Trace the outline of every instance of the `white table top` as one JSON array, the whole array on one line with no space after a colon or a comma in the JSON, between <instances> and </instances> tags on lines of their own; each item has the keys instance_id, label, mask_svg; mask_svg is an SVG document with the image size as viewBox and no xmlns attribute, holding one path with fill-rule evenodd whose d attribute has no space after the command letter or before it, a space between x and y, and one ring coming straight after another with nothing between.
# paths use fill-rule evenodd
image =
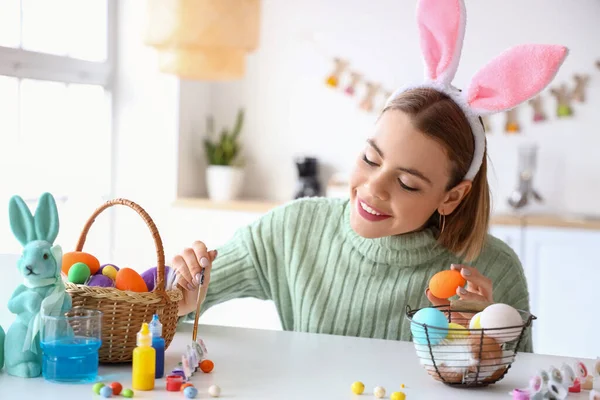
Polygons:
<instances>
[{"instance_id":1,"label":"white table top","mask_svg":"<svg viewBox=\"0 0 600 400\"><path fill-rule=\"evenodd\" d=\"M575 359L519 353L514 364L504 379L485 388L463 389L449 387L432 379L420 365L412 343L314 334L207 326L200 325L199 335L205 342L209 353L207 357L214 361L215 369L209 375L199 371L190 379L199 392L197 398L208 399L207 389L212 383L221 386L221 398L255 400L290 399L374 399L373 388L380 385L386 389L386 399L394 391L401 390L401 384L405 384L406 399L512 399L508 394L514 387L525 388L530 376L540 369L554 365L558 367L564 362L572 363ZM103 398L92 393L92 384L78 385L64 385L46 382L43 378L27 379L10 377L3 370L0 374L0 398L12 398L20 400L31 399L53 400ZM177 364L185 347L191 340L191 328L187 327L177 334L166 355L165 372L171 371ZM131 368L127 366L113 367L100 366L100 375L107 382L120 381L124 388L131 387ZM148 392L136 391L134 398L153 399L185 399L182 393L165 391L165 379L156 381L156 390ZM353 395L349 387L356 380L364 382L366 389L362 396ZM570 394L568 399L589 399L589 392L583 391L579 394ZM583 360L591 371L593 360ZM124 399L121 395L112 398Z\"/></svg>"}]
</instances>

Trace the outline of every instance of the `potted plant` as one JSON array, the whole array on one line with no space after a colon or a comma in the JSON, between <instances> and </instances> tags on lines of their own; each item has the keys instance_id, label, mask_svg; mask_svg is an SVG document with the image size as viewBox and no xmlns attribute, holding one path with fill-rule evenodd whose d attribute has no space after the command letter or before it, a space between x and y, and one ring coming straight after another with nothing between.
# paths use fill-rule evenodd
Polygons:
<instances>
[{"instance_id":1,"label":"potted plant","mask_svg":"<svg viewBox=\"0 0 600 400\"><path fill-rule=\"evenodd\" d=\"M214 134L214 123L212 115L207 118L207 136L204 140L204 146L208 164L206 175L208 193L211 200L220 201L234 200L238 197L241 191L243 180L243 165L240 155L240 148L239 137L244 121L244 112L241 108L237 114L235 124L231 132L227 128L223 128L220 134L216 138Z\"/></svg>"}]
</instances>

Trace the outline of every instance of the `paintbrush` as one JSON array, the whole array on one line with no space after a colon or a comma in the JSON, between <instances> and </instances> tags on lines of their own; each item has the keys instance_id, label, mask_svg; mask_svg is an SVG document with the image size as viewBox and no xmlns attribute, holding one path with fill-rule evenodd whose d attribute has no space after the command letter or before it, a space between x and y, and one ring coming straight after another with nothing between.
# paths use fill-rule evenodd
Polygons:
<instances>
[{"instance_id":1,"label":"paintbrush","mask_svg":"<svg viewBox=\"0 0 600 400\"><path fill-rule=\"evenodd\" d=\"M195 315L192 336L192 348L195 352L199 361L203 360L204 352L202 346L198 343L197 339L197 335L198 325L201 307L202 304L206 295L206 288L204 285L204 276L205 268L202 268L200 275L201 275L199 284L199 288Z\"/></svg>"}]
</instances>

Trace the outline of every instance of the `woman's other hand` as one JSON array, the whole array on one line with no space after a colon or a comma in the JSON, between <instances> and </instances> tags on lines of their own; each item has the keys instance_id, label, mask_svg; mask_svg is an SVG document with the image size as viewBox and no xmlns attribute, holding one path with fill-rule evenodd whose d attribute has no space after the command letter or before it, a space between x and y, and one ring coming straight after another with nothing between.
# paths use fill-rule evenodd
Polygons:
<instances>
[{"instance_id":1,"label":"woman's other hand","mask_svg":"<svg viewBox=\"0 0 600 400\"><path fill-rule=\"evenodd\" d=\"M450 269L459 271L465 279L467 283L465 288L461 287L457 288L456 293L461 300L486 302L493 303L492 289L493 289L491 280L480 273L476 268L469 266L453 264ZM447 299L442 299L435 297L427 288L426 295L430 302L441 310L448 310L451 302ZM451 320L468 328L472 315L471 313L451 312Z\"/></svg>"},{"instance_id":2,"label":"woman's other hand","mask_svg":"<svg viewBox=\"0 0 600 400\"><path fill-rule=\"evenodd\" d=\"M475 267L453 264L450 269L459 271L465 279L467 283L465 288L459 287L456 292L459 296L461 300L479 301L493 303L493 284L491 280L479 272Z\"/></svg>"},{"instance_id":3,"label":"woman's other hand","mask_svg":"<svg viewBox=\"0 0 600 400\"><path fill-rule=\"evenodd\" d=\"M466 287L458 287L456 293L459 296L461 300L465 300L489 302L493 302L493 288L492 281L483 275L474 267L457 264L452 264L451 269L459 271L463 277L467 282ZM427 288L426 295L429 301L435 306L446 306L450 304L449 299L442 299L435 297Z\"/></svg>"}]
</instances>

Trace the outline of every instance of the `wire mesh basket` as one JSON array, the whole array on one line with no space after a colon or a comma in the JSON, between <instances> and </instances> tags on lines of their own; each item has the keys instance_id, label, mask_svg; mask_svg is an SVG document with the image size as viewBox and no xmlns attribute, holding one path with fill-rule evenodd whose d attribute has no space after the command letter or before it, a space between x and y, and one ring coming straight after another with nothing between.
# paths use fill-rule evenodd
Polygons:
<instances>
[{"instance_id":1,"label":"wire mesh basket","mask_svg":"<svg viewBox=\"0 0 600 400\"><path fill-rule=\"evenodd\" d=\"M497 382L505 376L514 360L522 340L536 317L525 311L517 310L523 322L521 325L487 329L479 328L471 328L471 321L482 310L474 310L455 308L446 306L427 307L437 309L446 316L448 323L448 328L424 324L414 320L414 315L422 309L412 310L407 304L406 311L406 318L411 322L411 337L421 364L433 378L449 386L466 387L483 387Z\"/></svg>"}]
</instances>

